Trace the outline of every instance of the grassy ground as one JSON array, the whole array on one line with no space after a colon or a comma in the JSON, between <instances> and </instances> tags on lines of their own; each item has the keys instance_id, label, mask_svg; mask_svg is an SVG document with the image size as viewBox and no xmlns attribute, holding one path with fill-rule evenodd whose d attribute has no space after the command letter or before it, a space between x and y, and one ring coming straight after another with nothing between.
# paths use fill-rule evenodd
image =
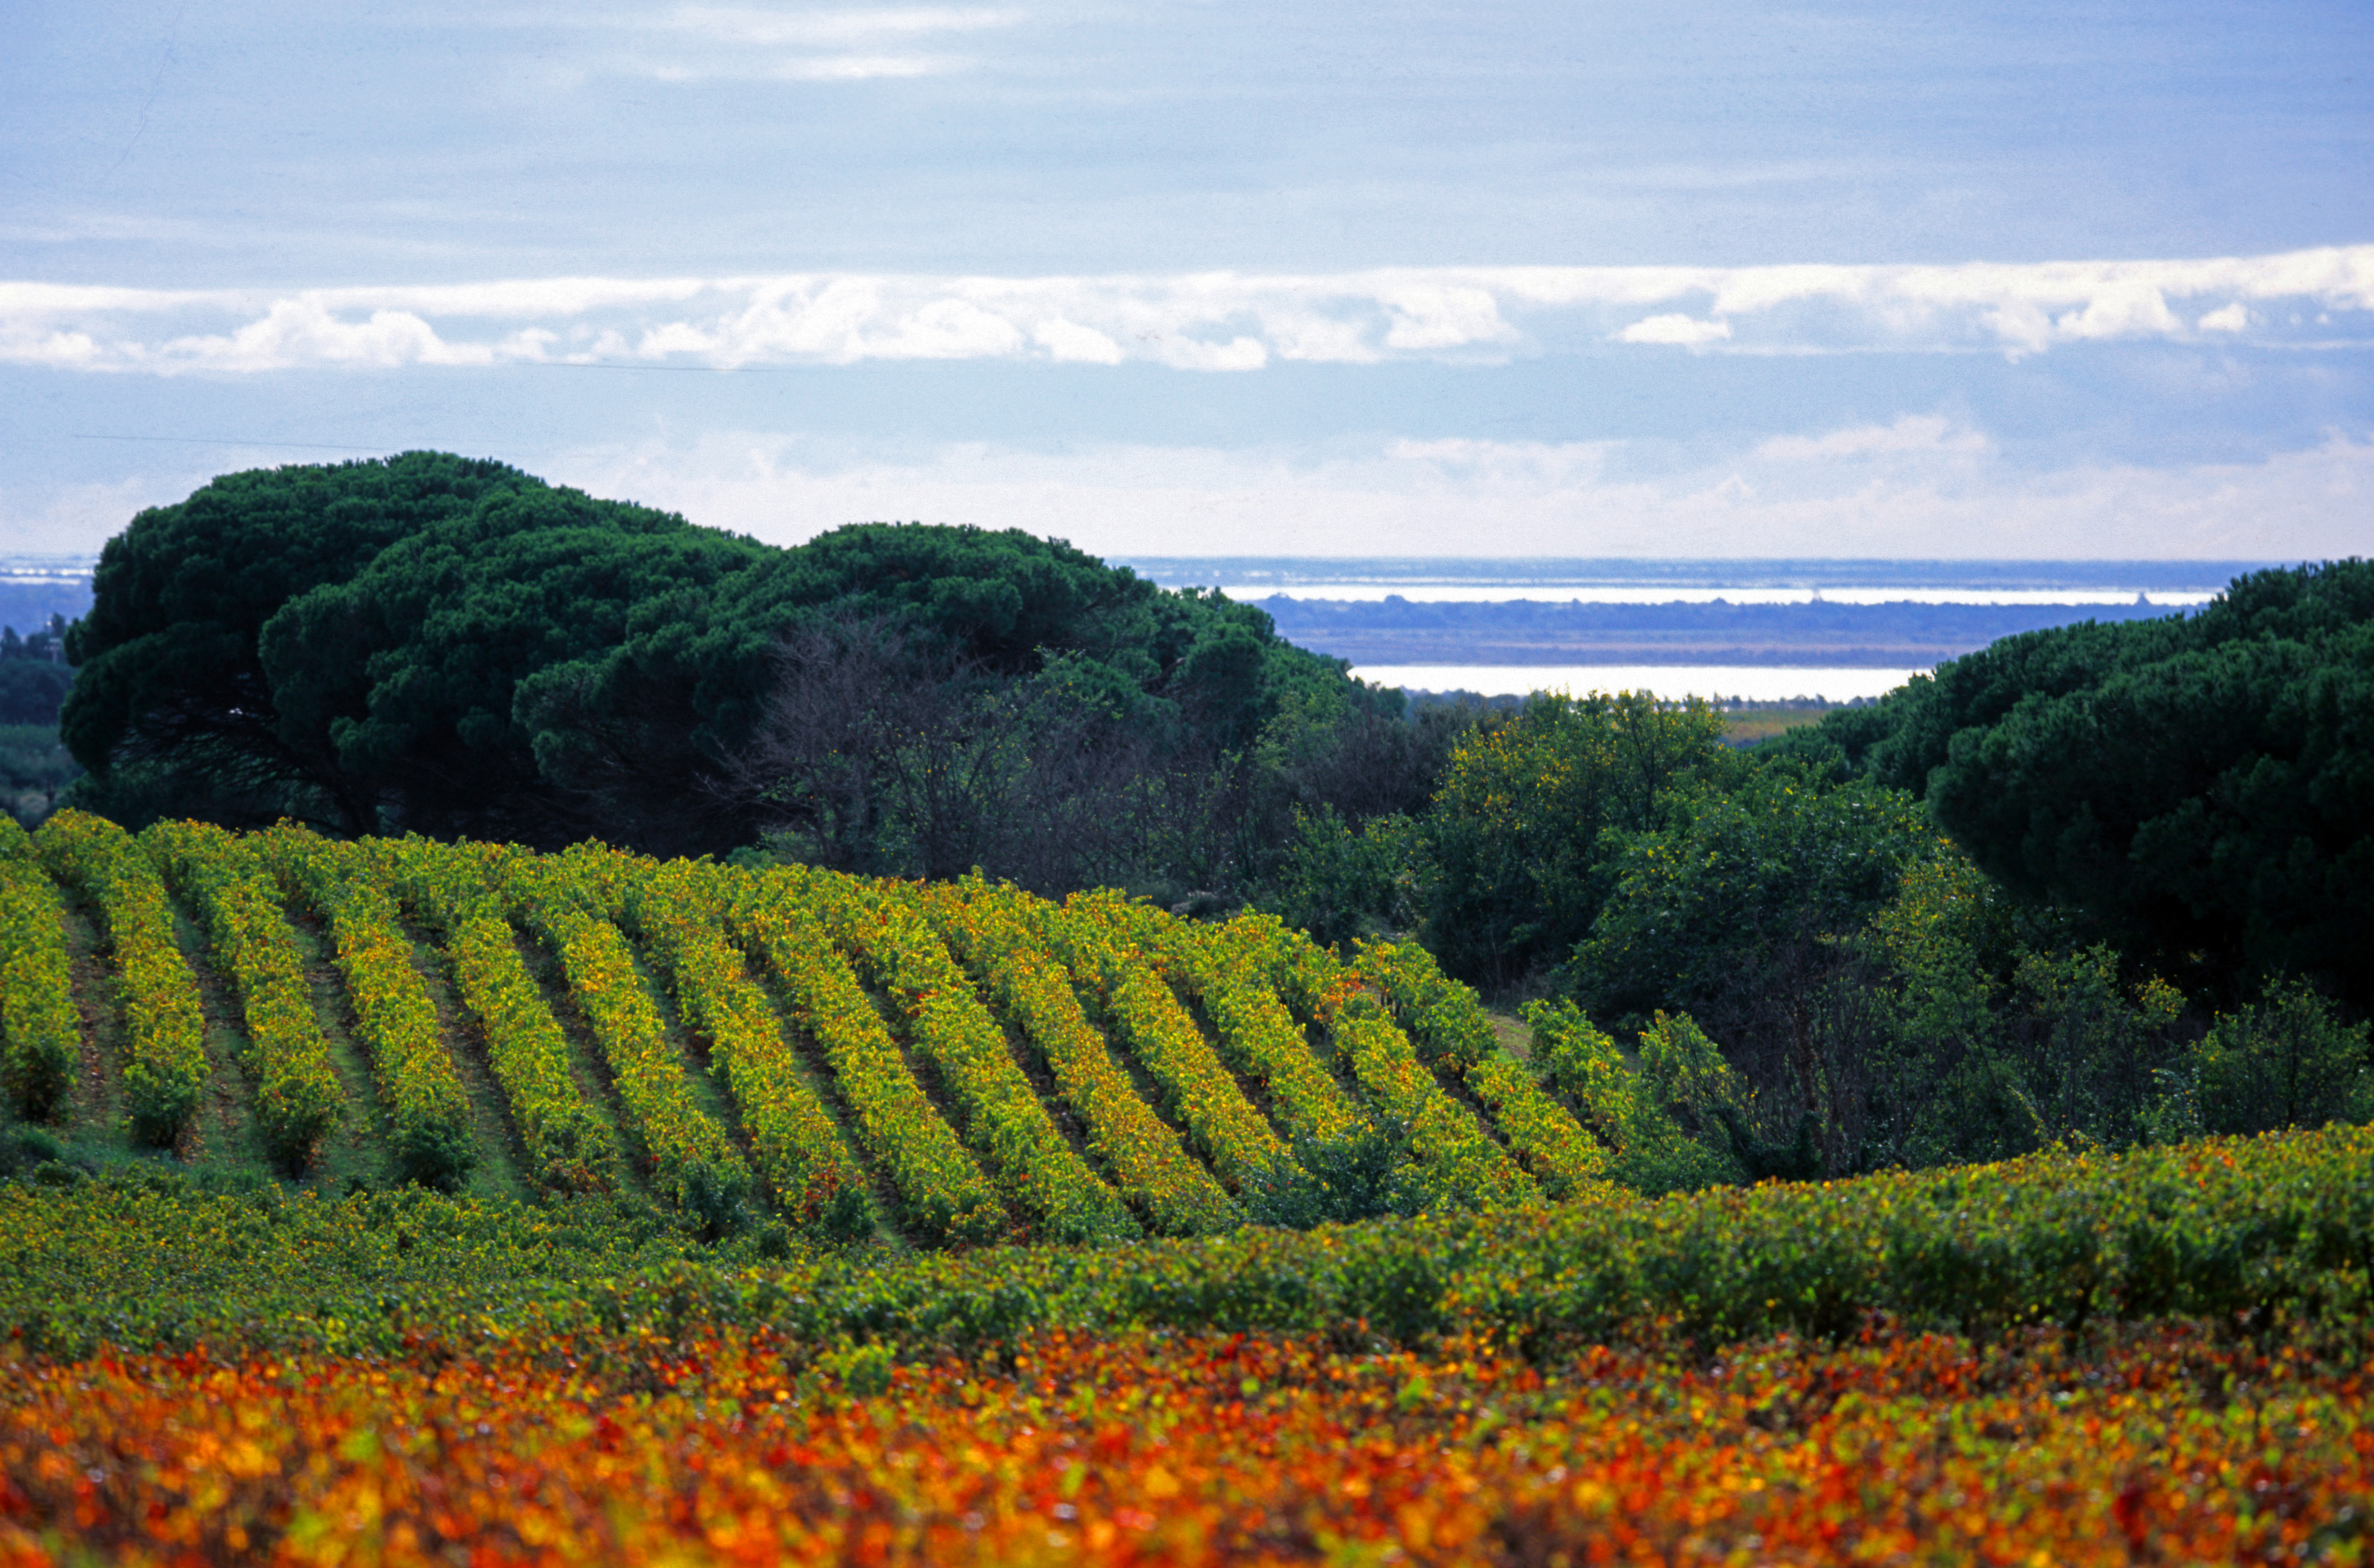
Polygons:
<instances>
[{"instance_id":1,"label":"grassy ground","mask_svg":"<svg viewBox=\"0 0 2374 1568\"><path fill-rule=\"evenodd\" d=\"M1726 725L1724 740L1733 746L1753 745L1796 728L1819 722L1830 711L1848 705L1800 699L1785 702L1725 708L1721 710Z\"/></svg>"}]
</instances>

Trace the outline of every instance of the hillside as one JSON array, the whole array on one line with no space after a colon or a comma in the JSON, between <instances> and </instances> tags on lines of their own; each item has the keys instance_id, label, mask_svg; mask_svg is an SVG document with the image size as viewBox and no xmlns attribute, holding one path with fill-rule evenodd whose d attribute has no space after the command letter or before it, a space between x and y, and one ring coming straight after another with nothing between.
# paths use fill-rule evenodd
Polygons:
<instances>
[{"instance_id":1,"label":"hillside","mask_svg":"<svg viewBox=\"0 0 2374 1568\"><path fill-rule=\"evenodd\" d=\"M654 1206L713 1235L767 1211L817 1235L852 1238L875 1232L914 1245L1206 1234L1241 1223L1248 1194L1291 1177L1295 1149L1334 1150L1388 1126L1404 1152L1400 1190L1417 1207L1530 1207L1604 1188L1605 1152L1579 1118L1499 1047L1475 1000L1414 947L1369 946L1349 966L1268 917L1194 924L1105 894L1052 904L976 880L931 887L818 872L657 861L587 845L560 855L419 839L333 842L288 825L242 837L187 822L158 824L135 837L100 818L67 811L0 852L8 983L5 1068L14 1107L109 1159L171 1155L224 1175L272 1173L323 1189L408 1180L491 1199L604 1193Z\"/></svg>"},{"instance_id":2,"label":"hillside","mask_svg":"<svg viewBox=\"0 0 2374 1568\"><path fill-rule=\"evenodd\" d=\"M0 1181L0 1562L1241 1562L1671 1561L2356 1562L2374 1445L2364 1397L2374 1134L2356 1127L1647 1198L1606 1183L1614 1052L1570 1063L1596 1089L1561 1101L1494 1043L1488 1018L1416 949L1365 946L1347 965L1269 919L1190 923L1107 894L1052 904L974 879L937 886L626 855L154 825L138 836L71 810L31 836L0 827L0 1075L15 1108L47 1119L0 1141L21 1179ZM1405 1128L1398 1181L1429 1211L1299 1231L1240 1223L1283 1180L1333 1177L1369 1124Z\"/></svg>"}]
</instances>

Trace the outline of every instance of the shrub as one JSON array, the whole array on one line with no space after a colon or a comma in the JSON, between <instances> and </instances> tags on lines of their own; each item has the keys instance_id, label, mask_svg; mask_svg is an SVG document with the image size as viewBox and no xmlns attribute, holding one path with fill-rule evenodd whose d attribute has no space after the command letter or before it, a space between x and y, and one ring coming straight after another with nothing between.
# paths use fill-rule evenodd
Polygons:
<instances>
[{"instance_id":1,"label":"shrub","mask_svg":"<svg viewBox=\"0 0 2374 1568\"><path fill-rule=\"evenodd\" d=\"M2189 1085L2202 1130L2224 1135L2321 1127L2337 1121L2362 1123L2374 1119L2374 1070L2369 1070L2368 1025L2345 1026L2328 1001L2302 985L2277 991L2270 1000L2218 1019L2193 1052Z\"/></svg>"}]
</instances>

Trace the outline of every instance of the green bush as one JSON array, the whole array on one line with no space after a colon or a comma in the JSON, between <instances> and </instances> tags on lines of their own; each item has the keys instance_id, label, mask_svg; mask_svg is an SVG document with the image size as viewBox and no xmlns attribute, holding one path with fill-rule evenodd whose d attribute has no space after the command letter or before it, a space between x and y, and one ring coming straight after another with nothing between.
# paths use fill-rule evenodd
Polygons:
<instances>
[{"instance_id":1,"label":"green bush","mask_svg":"<svg viewBox=\"0 0 2374 1568\"><path fill-rule=\"evenodd\" d=\"M1322 943L1334 944L1416 924L1419 914L1412 841L1413 819L1396 813L1357 824L1323 803L1315 811L1294 810L1292 832L1273 893L1263 901L1265 907Z\"/></svg>"},{"instance_id":2,"label":"green bush","mask_svg":"<svg viewBox=\"0 0 2374 1568\"><path fill-rule=\"evenodd\" d=\"M1249 1185L1242 1199L1253 1223L1297 1230L1416 1212L1424 1204L1413 1183L1409 1128L1388 1117L1339 1139L1302 1138L1294 1141L1291 1156L1278 1159L1261 1181Z\"/></svg>"},{"instance_id":3,"label":"green bush","mask_svg":"<svg viewBox=\"0 0 2374 1568\"><path fill-rule=\"evenodd\" d=\"M2301 985L2277 991L2268 1001L2217 1019L2184 1066L2169 1074L2171 1093L2161 1116L2164 1130L2179 1134L2194 1130L2233 1134L2321 1127L2336 1121L2364 1123L2374 1119L2374 1069L2369 1068L2368 1027L2345 1025L2327 1000Z\"/></svg>"},{"instance_id":4,"label":"green bush","mask_svg":"<svg viewBox=\"0 0 2374 1568\"><path fill-rule=\"evenodd\" d=\"M1601 840L1604 831L1639 832L1661 824L1674 791L1725 766L1722 720L1701 699L1663 703L1647 693L1575 696L1536 694L1512 722L1468 731L1452 752L1429 809L1413 829L1427 942L1448 972L1475 983L1508 984L1540 965L1560 963L1584 935L1609 889Z\"/></svg>"}]
</instances>

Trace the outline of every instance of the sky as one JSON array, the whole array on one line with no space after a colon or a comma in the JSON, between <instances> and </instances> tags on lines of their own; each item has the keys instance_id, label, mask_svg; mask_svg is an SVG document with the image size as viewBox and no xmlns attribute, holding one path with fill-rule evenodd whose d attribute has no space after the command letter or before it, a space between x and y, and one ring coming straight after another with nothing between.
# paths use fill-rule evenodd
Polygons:
<instances>
[{"instance_id":1,"label":"sky","mask_svg":"<svg viewBox=\"0 0 2374 1568\"><path fill-rule=\"evenodd\" d=\"M1109 555L2319 558L2374 553L2374 8L2358 4L1596 4L1036 3L942 6L20 3L0 9L0 552L78 553L224 471L434 448L499 458L542 476L787 544L848 521L894 520L1018 527Z\"/></svg>"}]
</instances>

